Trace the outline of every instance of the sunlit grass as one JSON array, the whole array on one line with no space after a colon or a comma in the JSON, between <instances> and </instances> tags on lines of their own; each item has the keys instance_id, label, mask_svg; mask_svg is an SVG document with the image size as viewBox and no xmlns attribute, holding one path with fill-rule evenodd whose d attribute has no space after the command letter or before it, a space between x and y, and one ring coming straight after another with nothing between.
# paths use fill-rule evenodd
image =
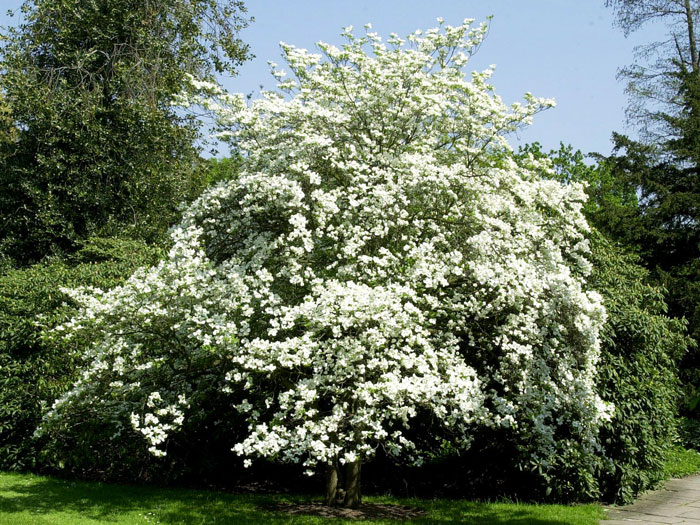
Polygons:
<instances>
[{"instance_id":1,"label":"sunlit grass","mask_svg":"<svg viewBox=\"0 0 700 525\"><path fill-rule=\"evenodd\" d=\"M11 473L0 473L0 525L83 525L103 523L116 524L224 524L246 523L279 524L358 523L349 520L324 518L316 516L294 515L273 511L270 507L282 502L302 502L314 499L306 496L268 495L235 495L217 492L80 482ZM428 514L412 523L475 523L494 524L513 523L549 525L562 524L597 524L602 515L600 507L593 505L570 506L556 505L537 505L439 500L403 500L385 497L367 497L367 502L399 504L424 509ZM396 523L391 520L365 520L363 524Z\"/></svg>"},{"instance_id":2,"label":"sunlit grass","mask_svg":"<svg viewBox=\"0 0 700 525\"><path fill-rule=\"evenodd\" d=\"M700 473L700 453L692 449L686 449L680 446L675 446L670 450L665 469L665 476L671 478L679 478Z\"/></svg>"}]
</instances>

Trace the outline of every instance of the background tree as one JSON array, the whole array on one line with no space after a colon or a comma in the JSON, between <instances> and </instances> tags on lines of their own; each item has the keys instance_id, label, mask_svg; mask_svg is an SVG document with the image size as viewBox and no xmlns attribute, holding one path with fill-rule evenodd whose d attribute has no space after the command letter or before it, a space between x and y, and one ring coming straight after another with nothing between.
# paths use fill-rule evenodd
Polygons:
<instances>
[{"instance_id":1,"label":"background tree","mask_svg":"<svg viewBox=\"0 0 700 525\"><path fill-rule=\"evenodd\" d=\"M637 141L620 134L613 135L615 147L613 155L604 160L614 177L634 188L638 198L637 211L627 218L627 227L612 229L607 232L624 244L638 252L656 280L668 291L669 312L672 316L688 318L690 331L696 341L700 341L700 193L700 69L698 63L698 18L700 14L700 3L695 0L673 0L611 1L606 3L615 9L620 27L628 34L655 20L666 24L668 38L664 41L651 43L639 49L636 64L621 70L620 76L628 81L627 88L631 101L628 117L640 130L641 140ZM681 374L689 390L700 384L699 360L697 352L690 352L681 367Z\"/></svg>"},{"instance_id":2,"label":"background tree","mask_svg":"<svg viewBox=\"0 0 700 525\"><path fill-rule=\"evenodd\" d=\"M630 98L627 114L629 122L638 127L645 141L651 143L660 139L664 141L670 136L677 136L678 129L666 120L668 115L678 115L686 105L681 92L682 79L678 72L685 72L697 78L700 74L697 38L699 6L698 0L606 0L606 5L614 9L617 19L617 24L627 36L651 23L661 22L667 27L666 39L636 47L636 62L619 70L618 76L627 82L626 90Z\"/></svg>"},{"instance_id":3,"label":"background tree","mask_svg":"<svg viewBox=\"0 0 700 525\"><path fill-rule=\"evenodd\" d=\"M7 111L0 132L15 130L15 140L0 142L0 250L24 265L51 253L69 252L90 235L124 234L151 240L159 237L176 217L177 204L201 190L196 122L171 106L175 96L187 86L187 74L210 79L214 72L233 71L247 56L247 46L238 39L238 31L246 25L244 4L233 0L118 1L28 0L21 8L24 20L20 26L6 31L0 51L0 86Z\"/></svg>"},{"instance_id":4,"label":"background tree","mask_svg":"<svg viewBox=\"0 0 700 525\"><path fill-rule=\"evenodd\" d=\"M14 141L16 137L17 130L16 130L10 117L10 110L3 96L0 95L0 142L5 143L10 143Z\"/></svg>"}]
</instances>

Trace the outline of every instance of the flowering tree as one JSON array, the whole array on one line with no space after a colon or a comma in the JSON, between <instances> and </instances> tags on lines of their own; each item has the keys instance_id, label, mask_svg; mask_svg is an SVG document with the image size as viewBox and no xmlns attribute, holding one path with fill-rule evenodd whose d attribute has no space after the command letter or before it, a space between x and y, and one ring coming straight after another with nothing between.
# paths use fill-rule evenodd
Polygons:
<instances>
[{"instance_id":1,"label":"flowering tree","mask_svg":"<svg viewBox=\"0 0 700 525\"><path fill-rule=\"evenodd\" d=\"M343 48L320 43L320 55L282 44L293 79L272 65L280 89L251 102L200 83L209 93L195 101L215 111L223 135L245 154L241 177L212 187L184 212L182 222L172 230L173 248L160 265L137 272L124 286L108 291L81 290L70 292L85 308L63 328L67 337L88 334L95 343L88 351L92 363L76 386L55 404L43 427L48 429L75 405L113 413L142 433L155 455L166 453L167 436L185 423L206 391L229 392L232 405L250 421L246 438L230 445L245 459L258 456L328 468L328 504L335 502L339 466L346 466L346 506L359 505L359 467L381 447L390 455L419 464L430 449L409 430L412 423L444 430L454 446L468 447L472 430L481 425L508 427L529 437L533 456L546 471L548 455L560 448L595 450L598 425L610 412L593 390L603 312L599 295L584 288L588 268L582 186L541 179L536 173L547 168L534 159L516 160L504 137L553 102L525 95L525 104L504 105L488 83L491 69L465 77L464 67L487 30L467 20L457 28L445 25L402 39L393 34L385 43L369 29L359 38L346 28Z\"/></svg>"}]
</instances>

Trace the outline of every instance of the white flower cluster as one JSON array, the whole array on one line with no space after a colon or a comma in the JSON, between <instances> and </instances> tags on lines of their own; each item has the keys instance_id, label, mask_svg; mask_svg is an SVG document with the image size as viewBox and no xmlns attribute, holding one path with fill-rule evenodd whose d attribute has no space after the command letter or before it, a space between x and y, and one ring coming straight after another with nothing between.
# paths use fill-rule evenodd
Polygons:
<instances>
[{"instance_id":1,"label":"white flower cluster","mask_svg":"<svg viewBox=\"0 0 700 525\"><path fill-rule=\"evenodd\" d=\"M85 308L63 330L93 334L92 365L72 391L57 403L46 424L75 402L94 402L105 388L130 401L118 406L156 451L188 415L187 401L213 389L230 394L233 406L250 422L246 439L231 445L238 454L314 465L370 458L378 447L419 462L424 452L415 437L419 431L445 430L457 446L467 446L474 429L481 425L509 427L531 439L533 456L546 468L548 455L565 440L595 448L598 424L611 413L593 390L600 329L605 316L599 295L584 288L588 266L582 187L541 179L536 173L548 166L516 161L505 137L554 102L525 95L525 103L506 106L488 84L491 70L465 76L464 67L487 30L467 20L457 28L445 25L402 39L394 35L385 43L372 31L358 38L347 28L343 47L319 43L320 55L282 44L291 75L276 70L280 92L267 92L251 103L210 86L192 101L215 112L222 135L244 156L244 170L236 179L215 185L184 211L182 222L172 230L174 245L167 259L156 267L138 272L123 286L108 292L72 291Z\"/></svg>"}]
</instances>

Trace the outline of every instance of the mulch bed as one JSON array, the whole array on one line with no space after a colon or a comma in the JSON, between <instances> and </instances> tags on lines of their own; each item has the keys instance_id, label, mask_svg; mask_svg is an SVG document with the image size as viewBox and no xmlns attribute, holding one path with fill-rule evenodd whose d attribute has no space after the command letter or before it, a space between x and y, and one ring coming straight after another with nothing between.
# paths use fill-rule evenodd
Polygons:
<instances>
[{"instance_id":1,"label":"mulch bed","mask_svg":"<svg viewBox=\"0 0 700 525\"><path fill-rule=\"evenodd\" d=\"M351 509L339 507L330 507L320 503L281 503L267 508L270 510L295 514L313 515L330 518L341 518L362 520L369 519L409 520L425 516L427 512L423 510L411 507L388 504L365 503L356 509Z\"/></svg>"}]
</instances>

